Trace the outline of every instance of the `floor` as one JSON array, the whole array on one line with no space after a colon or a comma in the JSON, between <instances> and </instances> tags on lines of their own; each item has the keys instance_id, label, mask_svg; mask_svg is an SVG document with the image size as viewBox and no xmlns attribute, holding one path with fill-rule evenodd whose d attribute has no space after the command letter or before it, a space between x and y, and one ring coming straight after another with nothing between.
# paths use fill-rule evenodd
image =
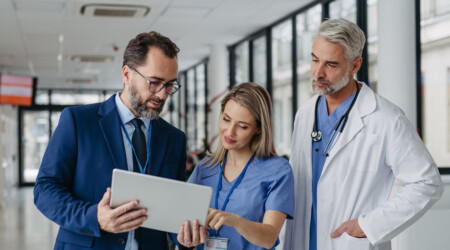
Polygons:
<instances>
[{"instance_id":1,"label":"floor","mask_svg":"<svg viewBox=\"0 0 450 250\"><path fill-rule=\"evenodd\" d=\"M58 226L46 218L38 211L33 202L33 187L24 187L26 188L14 189L9 192L8 197L4 197L4 203L2 207L0 207L0 249L11 250L25 250L29 249L38 250L47 250L52 249L55 241L58 230Z\"/></svg>"}]
</instances>

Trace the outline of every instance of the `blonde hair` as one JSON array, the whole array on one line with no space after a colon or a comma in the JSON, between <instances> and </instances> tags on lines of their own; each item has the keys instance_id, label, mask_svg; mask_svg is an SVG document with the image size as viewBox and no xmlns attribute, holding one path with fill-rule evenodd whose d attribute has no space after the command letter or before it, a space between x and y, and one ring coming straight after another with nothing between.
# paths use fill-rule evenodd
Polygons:
<instances>
[{"instance_id":1,"label":"blonde hair","mask_svg":"<svg viewBox=\"0 0 450 250\"><path fill-rule=\"evenodd\" d=\"M257 127L261 129L260 133L255 134L250 143L250 147L253 153L254 152L256 157L263 158L277 155L274 145L273 138L272 102L271 101L270 96L266 89L255 83L251 82L246 82L232 88L230 92L221 100L221 116L223 113L226 105L229 100L232 100L246 108L252 113L257 123ZM205 161L208 167L213 167L222 161L227 151L223 146L220 140L214 153L208 155L210 158Z\"/></svg>"}]
</instances>

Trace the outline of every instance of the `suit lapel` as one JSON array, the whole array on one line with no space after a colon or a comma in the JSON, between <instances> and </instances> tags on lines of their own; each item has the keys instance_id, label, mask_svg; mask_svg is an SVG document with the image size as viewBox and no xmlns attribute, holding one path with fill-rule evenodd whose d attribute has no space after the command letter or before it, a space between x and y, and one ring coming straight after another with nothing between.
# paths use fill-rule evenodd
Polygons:
<instances>
[{"instance_id":1,"label":"suit lapel","mask_svg":"<svg viewBox=\"0 0 450 250\"><path fill-rule=\"evenodd\" d=\"M167 130L160 120L160 118L152 121L151 142L151 157L149 169L148 173L152 175L159 176L162 167L163 167L166 150L169 135Z\"/></svg>"},{"instance_id":2,"label":"suit lapel","mask_svg":"<svg viewBox=\"0 0 450 250\"><path fill-rule=\"evenodd\" d=\"M101 117L98 122L110 154L114 161L114 168L117 168L127 170L127 165L124 146L123 138L120 123L120 119L117 110L115 102L115 95L114 95L102 104L98 112Z\"/></svg>"}]
</instances>

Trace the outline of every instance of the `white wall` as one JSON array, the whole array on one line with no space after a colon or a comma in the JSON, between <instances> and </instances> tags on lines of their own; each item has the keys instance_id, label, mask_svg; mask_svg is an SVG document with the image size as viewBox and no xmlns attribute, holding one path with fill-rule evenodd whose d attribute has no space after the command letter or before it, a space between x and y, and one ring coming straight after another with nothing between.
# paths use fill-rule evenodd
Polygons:
<instances>
[{"instance_id":1,"label":"white wall","mask_svg":"<svg viewBox=\"0 0 450 250\"><path fill-rule=\"evenodd\" d=\"M0 208L4 203L4 201L8 199L12 188L18 185L18 122L18 108L8 105L0 105Z\"/></svg>"}]
</instances>

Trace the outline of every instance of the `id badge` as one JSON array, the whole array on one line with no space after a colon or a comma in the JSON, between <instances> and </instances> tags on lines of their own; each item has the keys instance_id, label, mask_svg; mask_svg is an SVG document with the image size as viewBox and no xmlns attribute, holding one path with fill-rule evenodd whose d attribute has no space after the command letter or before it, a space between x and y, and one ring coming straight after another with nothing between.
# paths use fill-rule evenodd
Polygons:
<instances>
[{"instance_id":1,"label":"id badge","mask_svg":"<svg viewBox=\"0 0 450 250\"><path fill-rule=\"evenodd\" d=\"M205 243L204 244L204 250L227 250L227 246L228 240L227 238L213 237L209 237Z\"/></svg>"}]
</instances>

